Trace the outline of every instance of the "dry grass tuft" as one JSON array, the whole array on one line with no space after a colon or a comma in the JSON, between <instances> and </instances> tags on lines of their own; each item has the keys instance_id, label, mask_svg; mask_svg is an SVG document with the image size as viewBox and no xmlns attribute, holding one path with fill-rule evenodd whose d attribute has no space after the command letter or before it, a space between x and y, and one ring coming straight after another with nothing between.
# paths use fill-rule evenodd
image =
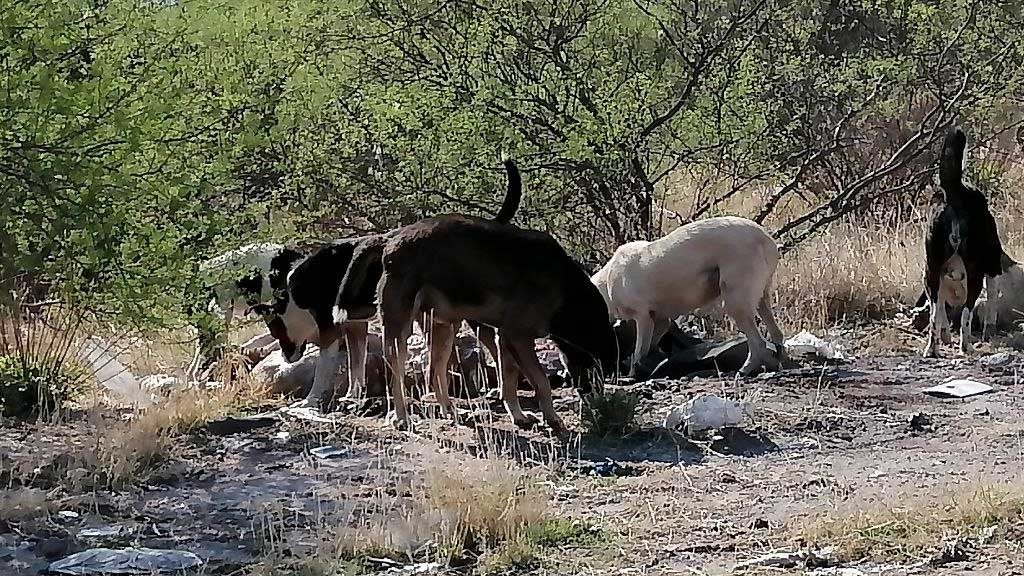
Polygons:
<instances>
[{"instance_id":1,"label":"dry grass tuft","mask_svg":"<svg viewBox=\"0 0 1024 576\"><path fill-rule=\"evenodd\" d=\"M182 436L191 432L207 423L265 402L267 395L266 390L250 381L239 356L223 364L222 385L215 387L187 387L173 390L150 406L134 410L119 421L112 423L97 412L93 413L94 436L91 445L75 455L74 462L79 471L70 478L83 478L87 485L128 486L148 477L149 473L174 460L176 451L180 450Z\"/></svg>"},{"instance_id":2,"label":"dry grass tuft","mask_svg":"<svg viewBox=\"0 0 1024 576\"><path fill-rule=\"evenodd\" d=\"M790 335L802 329L821 331L852 320L889 319L916 301L922 287L925 233L931 213L931 207L900 206L899 214L845 218L782 257L775 279L774 306L785 332ZM1024 200L1012 192L1024 185L1024 168L1011 165L998 184L985 189L1006 250L1015 259L1024 261ZM688 220L694 209L708 200L707 192L689 176L678 174L671 177L664 207ZM761 210L765 190L754 190L732 197L702 217L729 215L751 217ZM781 205L777 214L765 224L769 231L776 230L780 223L800 214L807 208L795 196ZM712 310L707 314L718 322L720 311ZM666 232L677 225L669 221ZM993 159L974 159L976 163Z\"/></svg>"},{"instance_id":3,"label":"dry grass tuft","mask_svg":"<svg viewBox=\"0 0 1024 576\"><path fill-rule=\"evenodd\" d=\"M948 542L966 540L981 542L1005 533L1010 526L1019 525L1024 519L1024 485L1014 482L958 489L943 496L904 496L889 500L851 503L848 509L814 517L796 528L799 540L811 547L836 546L842 561L855 561L863 559L885 560L918 558L929 551L933 552Z\"/></svg>"},{"instance_id":4,"label":"dry grass tuft","mask_svg":"<svg viewBox=\"0 0 1024 576\"><path fill-rule=\"evenodd\" d=\"M379 488L372 497L360 502L342 525L322 525L321 534L328 534L315 554L290 568L293 573L323 574L360 573L369 558L391 558L407 562L435 562L446 565L474 563L485 573L500 573L512 568L535 565L541 548L571 541L582 543L593 535L584 526L551 516L551 498L538 473L497 458L474 458L462 453L439 453L436 447L424 447L421 473L409 482ZM285 536L282 522L274 520L274 514L264 514L269 517L258 522L270 555L283 553Z\"/></svg>"}]
</instances>

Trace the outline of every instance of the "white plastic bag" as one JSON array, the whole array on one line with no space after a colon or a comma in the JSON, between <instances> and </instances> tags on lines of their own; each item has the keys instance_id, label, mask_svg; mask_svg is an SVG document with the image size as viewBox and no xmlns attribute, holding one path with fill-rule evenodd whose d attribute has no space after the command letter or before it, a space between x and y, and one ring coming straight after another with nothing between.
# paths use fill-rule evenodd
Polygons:
<instances>
[{"instance_id":1,"label":"white plastic bag","mask_svg":"<svg viewBox=\"0 0 1024 576\"><path fill-rule=\"evenodd\" d=\"M745 417L753 418L753 407L751 403L726 399L710 394L701 394L683 405L675 407L666 416L662 426L668 429L684 430L688 435L705 430L739 426Z\"/></svg>"}]
</instances>

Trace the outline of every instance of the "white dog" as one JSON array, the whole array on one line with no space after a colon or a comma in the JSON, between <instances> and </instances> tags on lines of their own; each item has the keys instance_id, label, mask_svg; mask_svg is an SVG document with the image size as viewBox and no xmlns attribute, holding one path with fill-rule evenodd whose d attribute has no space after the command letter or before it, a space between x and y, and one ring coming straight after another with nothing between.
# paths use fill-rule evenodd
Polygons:
<instances>
[{"instance_id":1,"label":"white dog","mask_svg":"<svg viewBox=\"0 0 1024 576\"><path fill-rule=\"evenodd\" d=\"M636 365L665 332L671 319L720 300L748 341L749 355L740 370L741 374L748 375L762 366L777 367L783 351L783 336L773 316L767 294L780 257L779 250L773 238L758 223L739 217L720 217L690 223L653 242L640 241L628 243L618 248L608 263L592 277L608 304L610 313L615 317L636 322L637 336L630 374L634 374ZM758 315L764 321L778 357L771 357L756 322Z\"/></svg>"}]
</instances>

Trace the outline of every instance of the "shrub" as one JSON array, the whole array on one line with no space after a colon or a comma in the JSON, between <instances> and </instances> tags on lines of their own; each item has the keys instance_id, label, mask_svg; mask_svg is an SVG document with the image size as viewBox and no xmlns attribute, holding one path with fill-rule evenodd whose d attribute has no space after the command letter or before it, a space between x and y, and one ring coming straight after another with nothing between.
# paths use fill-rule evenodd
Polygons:
<instances>
[{"instance_id":1,"label":"shrub","mask_svg":"<svg viewBox=\"0 0 1024 576\"><path fill-rule=\"evenodd\" d=\"M0 416L22 418L50 414L58 411L70 401L80 397L89 374L86 370L75 362L38 359L26 354L0 354Z\"/></svg>"},{"instance_id":2,"label":"shrub","mask_svg":"<svg viewBox=\"0 0 1024 576\"><path fill-rule=\"evenodd\" d=\"M595 436L623 435L634 431L636 427L636 412L639 401L638 395L622 390L617 390L601 395L583 399L581 419L588 433Z\"/></svg>"}]
</instances>

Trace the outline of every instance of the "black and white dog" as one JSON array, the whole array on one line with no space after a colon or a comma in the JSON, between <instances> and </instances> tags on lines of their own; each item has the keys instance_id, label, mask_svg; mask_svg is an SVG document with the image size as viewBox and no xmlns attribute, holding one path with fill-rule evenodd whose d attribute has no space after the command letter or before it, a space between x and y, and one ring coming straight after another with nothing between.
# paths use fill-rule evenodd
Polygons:
<instances>
[{"instance_id":1,"label":"black and white dog","mask_svg":"<svg viewBox=\"0 0 1024 576\"><path fill-rule=\"evenodd\" d=\"M937 339L949 340L946 301L953 297L951 304L963 306L960 323L960 349L963 354L972 354L971 330L975 305L984 287L986 277L995 277L1002 274L1005 255L999 237L995 220L989 210L986 198L981 191L963 182L963 165L966 137L960 128L952 128L945 138L939 164L939 177L944 196L944 206L934 215L925 243L926 259L925 286L930 312L929 333L923 354L927 357L938 357Z\"/></svg>"},{"instance_id":2,"label":"black and white dog","mask_svg":"<svg viewBox=\"0 0 1024 576\"><path fill-rule=\"evenodd\" d=\"M368 319L376 313L377 285L384 269L379 257L371 263L346 301L359 320L336 320L334 311L341 286L354 254L381 247L388 235L382 234L342 240L323 247L301 262L287 275L287 290L274 293L274 299L250 307L265 318L272 335L278 340L285 359L290 362L300 359L308 342L320 346L321 354L315 372L313 385L304 402L307 406L318 406L329 388L338 360L340 342L343 336L348 349L349 387L345 397L360 398L365 390L365 366ZM508 182L504 201L494 221L508 224L518 209L522 192L521 177L513 161L505 161ZM483 328L480 332L481 341L495 354L493 332ZM447 366L431 368L446 370Z\"/></svg>"},{"instance_id":3,"label":"black and white dog","mask_svg":"<svg viewBox=\"0 0 1024 576\"><path fill-rule=\"evenodd\" d=\"M345 340L348 354L349 384L345 397L357 399L363 396L365 388L365 364L367 348L368 325L366 321L335 323L331 313L337 293L354 251L364 243L374 241L376 235L341 240L321 248L297 264L287 276L285 289L275 293L272 301L255 304L251 309L265 318L271 335L279 344L285 360L290 363L300 360L308 343L316 344L321 350L315 371L313 384L304 402L308 406L317 406L330 385L337 366L341 340ZM374 308L376 279L371 285L369 281L359 295L360 305Z\"/></svg>"},{"instance_id":4,"label":"black and white dog","mask_svg":"<svg viewBox=\"0 0 1024 576\"><path fill-rule=\"evenodd\" d=\"M285 292L287 275L302 256L300 252L279 244L269 243L257 243L240 247L204 262L200 267L200 273L206 283L208 300L206 310L218 321L222 321L224 330L229 330L234 319L246 317L249 307L274 298L275 292ZM204 326L201 321L196 323L199 334L197 348L188 374L194 374L200 367L212 362L217 344L217 331L211 326Z\"/></svg>"}]
</instances>

